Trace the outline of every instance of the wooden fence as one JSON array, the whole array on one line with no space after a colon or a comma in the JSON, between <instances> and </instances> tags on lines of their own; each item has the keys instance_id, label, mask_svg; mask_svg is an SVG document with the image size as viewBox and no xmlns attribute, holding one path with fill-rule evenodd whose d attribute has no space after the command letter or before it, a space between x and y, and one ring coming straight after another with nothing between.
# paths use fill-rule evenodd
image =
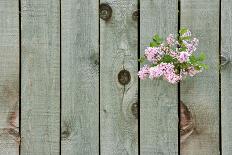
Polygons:
<instances>
[{"instance_id":1,"label":"wooden fence","mask_svg":"<svg viewBox=\"0 0 232 155\"><path fill-rule=\"evenodd\" d=\"M232 0L139 0L74 0L0 0L0 125L0 155L109 155L218 155L232 155L232 69L230 61L230 56L232 49ZM200 40L200 50L206 52L209 69L195 78L186 80L179 85L173 86L163 81L139 81L137 75L139 66L137 59L144 51L154 33L164 36L168 34L177 32L179 26L187 26ZM193 133L184 133L178 129L182 124L178 122L178 116L185 118L185 114L189 114L187 121L191 117ZM178 103L181 99L186 106L182 114ZM220 68L220 61L225 64Z\"/></svg>"}]
</instances>

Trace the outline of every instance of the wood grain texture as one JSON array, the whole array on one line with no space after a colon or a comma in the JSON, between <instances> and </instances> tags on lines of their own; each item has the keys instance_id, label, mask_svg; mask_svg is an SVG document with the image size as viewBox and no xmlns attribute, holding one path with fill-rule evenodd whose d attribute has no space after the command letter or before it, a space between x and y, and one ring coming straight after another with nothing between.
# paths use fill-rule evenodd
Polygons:
<instances>
[{"instance_id":1,"label":"wood grain texture","mask_svg":"<svg viewBox=\"0 0 232 155\"><path fill-rule=\"evenodd\" d=\"M150 81L152 80L141 81L140 92L140 140L141 154L146 155L156 154L169 155L178 155L178 96L177 87L167 83L166 81L158 80ZM141 13L140 34L141 49L140 50L142 56L144 54L144 50L149 44L151 40L153 35L156 33L164 37L171 33L177 33L178 21L178 4L177 0L144 0L140 2Z\"/></svg>"},{"instance_id":2,"label":"wood grain texture","mask_svg":"<svg viewBox=\"0 0 232 155\"><path fill-rule=\"evenodd\" d=\"M195 121L195 133L190 136L187 141L181 145L181 155L219 155L219 7L219 0L182 0L181 3L181 26L188 27L192 32L200 41L198 51L204 51L207 56L206 62L209 66L209 70L207 70L193 78L187 79L181 83L181 100L188 106L194 117Z\"/></svg>"},{"instance_id":3,"label":"wood grain texture","mask_svg":"<svg viewBox=\"0 0 232 155\"><path fill-rule=\"evenodd\" d=\"M225 155L231 155L232 149L232 116L231 112L232 108L232 98L231 94L232 90L232 65L230 61L229 63L222 67L221 74L221 110L222 138L222 154ZM231 45L232 39L232 29L231 31L232 23L232 14L231 10L232 2L231 0L224 0L222 1L221 10L221 45L222 49L221 51L222 55L226 56L231 62L232 54L232 43Z\"/></svg>"},{"instance_id":4,"label":"wood grain texture","mask_svg":"<svg viewBox=\"0 0 232 155\"><path fill-rule=\"evenodd\" d=\"M21 133L22 137L21 154L24 155L59 155L60 110L60 35L60 7L59 0L21 0L22 12L21 16L22 38L22 47L21 60L22 66L21 71L21 86L22 90L21 99Z\"/></svg>"},{"instance_id":5,"label":"wood grain texture","mask_svg":"<svg viewBox=\"0 0 232 155\"><path fill-rule=\"evenodd\" d=\"M0 21L0 74L1 72L0 81L0 155L19 155L18 147L19 149L19 136L18 129L19 125L18 121L19 121L18 117L19 101L19 12L18 1L0 0L0 14L1 12Z\"/></svg>"},{"instance_id":6,"label":"wood grain texture","mask_svg":"<svg viewBox=\"0 0 232 155\"><path fill-rule=\"evenodd\" d=\"M101 19L100 22L100 90L100 119L101 151L101 155L134 155L138 154L138 121L136 118L136 104L138 101L138 93L137 62L138 44L137 21L133 20L132 17L133 12L137 10L137 0L120 0L116 1L112 0L104 1L102 0L101 3L108 3L113 10L111 19L107 21ZM131 79L127 85L120 84L118 80L118 73L122 70L126 70L130 72ZM119 79L126 82L129 77L124 74L121 75Z\"/></svg>"},{"instance_id":7,"label":"wood grain texture","mask_svg":"<svg viewBox=\"0 0 232 155\"><path fill-rule=\"evenodd\" d=\"M62 18L62 36L62 90L62 145L61 147L63 155L95 155L99 153L99 80L99 47L98 42L99 38L98 17L98 8L99 6L98 1L74 0L67 0L61 2Z\"/></svg>"}]
</instances>

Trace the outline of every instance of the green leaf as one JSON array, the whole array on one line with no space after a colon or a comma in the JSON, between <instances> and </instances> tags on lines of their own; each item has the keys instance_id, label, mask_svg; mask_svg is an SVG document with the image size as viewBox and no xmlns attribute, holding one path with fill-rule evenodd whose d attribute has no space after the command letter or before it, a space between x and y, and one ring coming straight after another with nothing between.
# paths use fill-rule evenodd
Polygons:
<instances>
[{"instance_id":1,"label":"green leaf","mask_svg":"<svg viewBox=\"0 0 232 155\"><path fill-rule=\"evenodd\" d=\"M157 34L156 33L153 37L153 40L158 41L161 39L159 35Z\"/></svg>"},{"instance_id":2,"label":"green leaf","mask_svg":"<svg viewBox=\"0 0 232 155\"><path fill-rule=\"evenodd\" d=\"M156 64L151 64L150 67L154 67L158 65Z\"/></svg>"},{"instance_id":3,"label":"green leaf","mask_svg":"<svg viewBox=\"0 0 232 155\"><path fill-rule=\"evenodd\" d=\"M180 69L186 69L190 66L189 65L188 63L182 63L178 66L180 66Z\"/></svg>"},{"instance_id":4,"label":"green leaf","mask_svg":"<svg viewBox=\"0 0 232 155\"><path fill-rule=\"evenodd\" d=\"M185 36L187 37L181 37L181 40L190 40L192 38L189 36Z\"/></svg>"},{"instance_id":5,"label":"green leaf","mask_svg":"<svg viewBox=\"0 0 232 155\"><path fill-rule=\"evenodd\" d=\"M198 58L198 61L204 61L206 57L205 55L206 54L202 52L202 54L201 52Z\"/></svg>"},{"instance_id":6,"label":"green leaf","mask_svg":"<svg viewBox=\"0 0 232 155\"><path fill-rule=\"evenodd\" d=\"M181 28L179 31L180 35L182 35L188 31L188 29L186 28Z\"/></svg>"},{"instance_id":7,"label":"green leaf","mask_svg":"<svg viewBox=\"0 0 232 155\"><path fill-rule=\"evenodd\" d=\"M183 47L179 48L179 51L186 51L188 49L186 47Z\"/></svg>"},{"instance_id":8,"label":"green leaf","mask_svg":"<svg viewBox=\"0 0 232 155\"><path fill-rule=\"evenodd\" d=\"M160 45L159 43L155 42L150 42L150 47L156 47Z\"/></svg>"},{"instance_id":9,"label":"green leaf","mask_svg":"<svg viewBox=\"0 0 232 155\"><path fill-rule=\"evenodd\" d=\"M137 60L141 63L144 63L145 59L144 55L143 57L142 57L139 59Z\"/></svg>"},{"instance_id":10,"label":"green leaf","mask_svg":"<svg viewBox=\"0 0 232 155\"><path fill-rule=\"evenodd\" d=\"M197 62L197 60L195 56L193 55L192 54L189 58L191 64L196 64Z\"/></svg>"},{"instance_id":11,"label":"green leaf","mask_svg":"<svg viewBox=\"0 0 232 155\"><path fill-rule=\"evenodd\" d=\"M153 42L154 41L157 43L162 43L163 39L157 34L155 34L153 38Z\"/></svg>"},{"instance_id":12,"label":"green leaf","mask_svg":"<svg viewBox=\"0 0 232 155\"><path fill-rule=\"evenodd\" d=\"M168 63L173 62L174 62L174 60L172 56L168 55L164 55L161 61L162 62Z\"/></svg>"},{"instance_id":13,"label":"green leaf","mask_svg":"<svg viewBox=\"0 0 232 155\"><path fill-rule=\"evenodd\" d=\"M199 66L195 66L193 67L197 70L200 70L202 68Z\"/></svg>"},{"instance_id":14,"label":"green leaf","mask_svg":"<svg viewBox=\"0 0 232 155\"><path fill-rule=\"evenodd\" d=\"M208 65L204 64L200 64L198 65L207 70L208 70L209 66L208 68Z\"/></svg>"}]
</instances>

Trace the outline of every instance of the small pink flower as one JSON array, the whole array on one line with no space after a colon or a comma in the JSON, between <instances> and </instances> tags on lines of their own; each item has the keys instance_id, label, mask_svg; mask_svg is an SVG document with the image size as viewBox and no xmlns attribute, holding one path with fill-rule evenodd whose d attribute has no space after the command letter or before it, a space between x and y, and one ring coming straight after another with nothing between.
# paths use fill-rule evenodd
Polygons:
<instances>
[{"instance_id":1,"label":"small pink flower","mask_svg":"<svg viewBox=\"0 0 232 155\"><path fill-rule=\"evenodd\" d=\"M149 73L149 68L146 64L144 67L142 67L138 73L139 78L143 80L148 77Z\"/></svg>"},{"instance_id":2,"label":"small pink flower","mask_svg":"<svg viewBox=\"0 0 232 155\"><path fill-rule=\"evenodd\" d=\"M189 73L185 70L181 69L180 72L179 76L180 80L183 80L188 74Z\"/></svg>"},{"instance_id":3,"label":"small pink flower","mask_svg":"<svg viewBox=\"0 0 232 155\"><path fill-rule=\"evenodd\" d=\"M168 45L174 45L175 43L175 39L173 34L170 34L166 39Z\"/></svg>"},{"instance_id":4,"label":"small pink flower","mask_svg":"<svg viewBox=\"0 0 232 155\"><path fill-rule=\"evenodd\" d=\"M180 79L178 75L173 72L174 73L168 74L167 73L164 77L164 79L165 79L169 82L173 84L174 84L180 81Z\"/></svg>"},{"instance_id":5,"label":"small pink flower","mask_svg":"<svg viewBox=\"0 0 232 155\"><path fill-rule=\"evenodd\" d=\"M187 30L188 31L181 36L183 37L190 37L191 35L191 31Z\"/></svg>"},{"instance_id":6,"label":"small pink flower","mask_svg":"<svg viewBox=\"0 0 232 155\"><path fill-rule=\"evenodd\" d=\"M178 54L177 51L170 50L169 55L173 57L173 58L177 58Z\"/></svg>"},{"instance_id":7,"label":"small pink flower","mask_svg":"<svg viewBox=\"0 0 232 155\"><path fill-rule=\"evenodd\" d=\"M145 55L148 61L152 62L156 62L156 61L160 60L163 54L163 52L157 47L147 47L145 50Z\"/></svg>"},{"instance_id":8,"label":"small pink flower","mask_svg":"<svg viewBox=\"0 0 232 155\"><path fill-rule=\"evenodd\" d=\"M195 51L196 51L199 41L198 39L194 38L191 42L183 41L183 42L187 48L188 53L191 54Z\"/></svg>"},{"instance_id":9,"label":"small pink flower","mask_svg":"<svg viewBox=\"0 0 232 155\"><path fill-rule=\"evenodd\" d=\"M189 76L193 77L194 76L198 73L202 71L197 70L193 67L189 67L191 68L188 68L188 72Z\"/></svg>"},{"instance_id":10,"label":"small pink flower","mask_svg":"<svg viewBox=\"0 0 232 155\"><path fill-rule=\"evenodd\" d=\"M189 59L189 55L190 57L189 53L185 52L181 52L178 58L178 59L180 63L187 62Z\"/></svg>"},{"instance_id":11,"label":"small pink flower","mask_svg":"<svg viewBox=\"0 0 232 155\"><path fill-rule=\"evenodd\" d=\"M155 66L157 67L151 67L149 71L150 75L149 78L152 79L157 78L163 75L163 71L161 70L159 66Z\"/></svg>"}]
</instances>

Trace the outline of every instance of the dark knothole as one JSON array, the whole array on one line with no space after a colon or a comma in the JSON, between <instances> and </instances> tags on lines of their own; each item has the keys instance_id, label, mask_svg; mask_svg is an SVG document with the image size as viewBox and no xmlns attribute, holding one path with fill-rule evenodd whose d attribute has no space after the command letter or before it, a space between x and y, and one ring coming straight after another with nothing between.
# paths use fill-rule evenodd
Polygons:
<instances>
[{"instance_id":1,"label":"dark knothole","mask_svg":"<svg viewBox=\"0 0 232 155\"><path fill-rule=\"evenodd\" d=\"M109 4L103 3L101 4L100 5L100 9L99 7L100 11L99 9L100 17L100 18L106 21L107 21L111 18L112 14L112 9Z\"/></svg>"},{"instance_id":2,"label":"dark knothole","mask_svg":"<svg viewBox=\"0 0 232 155\"><path fill-rule=\"evenodd\" d=\"M129 71L125 70L121 70L118 75L118 80L120 84L125 85L129 83L131 79L131 76Z\"/></svg>"},{"instance_id":3,"label":"dark knothole","mask_svg":"<svg viewBox=\"0 0 232 155\"><path fill-rule=\"evenodd\" d=\"M138 103L136 102L137 103L133 103L131 107L132 114L133 114L136 119L138 119Z\"/></svg>"}]
</instances>

